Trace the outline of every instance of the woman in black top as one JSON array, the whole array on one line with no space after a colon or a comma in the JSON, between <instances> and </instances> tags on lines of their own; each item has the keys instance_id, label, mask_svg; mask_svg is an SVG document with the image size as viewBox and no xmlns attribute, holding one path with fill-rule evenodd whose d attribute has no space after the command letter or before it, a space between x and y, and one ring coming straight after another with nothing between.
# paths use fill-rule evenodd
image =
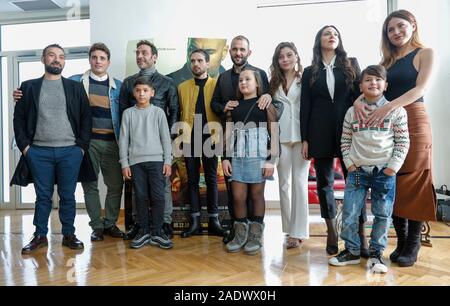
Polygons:
<instances>
[{"instance_id":1,"label":"woman in black top","mask_svg":"<svg viewBox=\"0 0 450 306\"><path fill-rule=\"evenodd\" d=\"M382 31L382 48L383 58L381 64L387 68L388 72L387 80L389 84L385 97L391 102L373 112L367 120L368 126L382 121L387 114L400 107L404 107L408 115L408 126L410 141L410 148L404 164L397 174L396 181L396 195L393 214L393 222L397 236L397 248L390 256L391 262L396 262L403 267L412 266L416 262L420 246L421 231L423 221L436 221L436 198L432 175L432 139L430 123L426 110L423 97L432 74L433 66L433 50L424 46L419 38L417 21L413 14L405 10L392 12L385 20ZM358 100L355 104L355 111L361 113L363 107Z\"/></svg>"},{"instance_id":2,"label":"woman in black top","mask_svg":"<svg viewBox=\"0 0 450 306\"><path fill-rule=\"evenodd\" d=\"M300 114L302 149L302 154L304 159L314 158L314 164L317 176L317 188L321 209L321 215L326 221L328 233L326 252L331 255L338 253L338 237L336 229L336 206L333 187L334 181L333 161L335 157L340 158L345 177L347 173L342 158L340 143L344 118L347 110L351 107L354 100L359 94L358 81L360 70L357 60L353 58L348 58L344 49L340 33L335 26L324 26L317 34L315 40L312 65L306 68L303 75ZM361 255L366 257L368 252L364 231L364 223L366 219L365 208L360 219Z\"/></svg>"}]
</instances>

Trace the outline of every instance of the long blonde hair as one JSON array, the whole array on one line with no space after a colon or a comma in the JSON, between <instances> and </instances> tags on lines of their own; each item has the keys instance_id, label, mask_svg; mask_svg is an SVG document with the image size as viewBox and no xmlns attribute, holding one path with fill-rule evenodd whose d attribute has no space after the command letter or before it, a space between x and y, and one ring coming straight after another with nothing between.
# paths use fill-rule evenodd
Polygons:
<instances>
[{"instance_id":1,"label":"long blonde hair","mask_svg":"<svg viewBox=\"0 0 450 306\"><path fill-rule=\"evenodd\" d=\"M381 64L387 69L391 67L395 63L396 59L395 58L397 54L397 47L392 44L389 39L388 34L388 26L390 21L394 18L399 18L405 20L416 27L416 28L412 35L411 42L410 40L411 45L414 49L419 48L423 48L425 47L422 43L419 37L419 33L418 26L415 16L407 10L399 10L393 12L388 16L384 22L382 32L382 46L381 44L382 58Z\"/></svg>"}]
</instances>

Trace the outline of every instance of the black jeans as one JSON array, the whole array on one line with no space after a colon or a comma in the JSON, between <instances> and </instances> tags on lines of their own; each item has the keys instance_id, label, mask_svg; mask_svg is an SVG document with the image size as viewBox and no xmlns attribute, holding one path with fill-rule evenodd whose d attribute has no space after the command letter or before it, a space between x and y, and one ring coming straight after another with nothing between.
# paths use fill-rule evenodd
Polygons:
<instances>
[{"instance_id":1,"label":"black jeans","mask_svg":"<svg viewBox=\"0 0 450 306\"><path fill-rule=\"evenodd\" d=\"M218 215L218 199L217 174L218 158L214 156L210 158L203 156L201 159L202 162L204 175L207 189L207 210L210 215ZM201 209L201 205L199 189L200 175L200 157L186 157L185 161L188 177L189 196L191 211L191 213L199 213Z\"/></svg>"},{"instance_id":2,"label":"black jeans","mask_svg":"<svg viewBox=\"0 0 450 306\"><path fill-rule=\"evenodd\" d=\"M316 175L317 189L320 205L321 213L321 217L325 219L332 219L336 218L336 202L334 196L334 158L314 158L314 166L316 171ZM359 218L359 222L362 223L366 222L367 220L366 206L364 206L362 210ZM347 175L347 170L343 161L341 157L340 160L343 172L345 179Z\"/></svg>"},{"instance_id":3,"label":"black jeans","mask_svg":"<svg viewBox=\"0 0 450 306\"><path fill-rule=\"evenodd\" d=\"M149 233L154 232L159 233L161 230L163 222L163 216L165 204L165 179L163 175L163 162L144 162L131 166L132 181L134 190L137 215L137 220L145 233ZM152 204L150 213L149 211L149 201ZM152 223L150 225L150 219Z\"/></svg>"}]
</instances>

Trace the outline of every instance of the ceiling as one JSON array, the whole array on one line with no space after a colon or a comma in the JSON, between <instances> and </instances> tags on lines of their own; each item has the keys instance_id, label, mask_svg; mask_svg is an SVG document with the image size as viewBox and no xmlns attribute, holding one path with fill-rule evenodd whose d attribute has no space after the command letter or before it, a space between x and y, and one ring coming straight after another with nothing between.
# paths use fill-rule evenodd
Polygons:
<instances>
[{"instance_id":1,"label":"ceiling","mask_svg":"<svg viewBox=\"0 0 450 306\"><path fill-rule=\"evenodd\" d=\"M59 11L66 10L74 6L74 3L80 3L82 9L89 7L89 0L0 0L0 14L9 13L23 13L24 11L31 12L36 12L44 10L49 11ZM17 3L18 5L12 4Z\"/></svg>"}]
</instances>

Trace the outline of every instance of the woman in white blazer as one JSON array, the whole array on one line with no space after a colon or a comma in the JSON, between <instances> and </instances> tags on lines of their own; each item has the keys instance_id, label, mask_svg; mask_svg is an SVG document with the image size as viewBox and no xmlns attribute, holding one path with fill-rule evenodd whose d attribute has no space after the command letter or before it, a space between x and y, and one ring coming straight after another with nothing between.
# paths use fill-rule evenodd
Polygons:
<instances>
[{"instance_id":1,"label":"woman in white blazer","mask_svg":"<svg viewBox=\"0 0 450 306\"><path fill-rule=\"evenodd\" d=\"M282 102L284 106L284 110L279 122L280 129L281 154L278 166L280 201L282 220L282 231L287 234L286 245L287 248L295 248L300 246L303 240L309 238L308 201L308 177L310 162L302 158L302 146L300 130L300 111L301 79L303 70L296 46L290 42L282 42L276 48L274 53L270 70L271 74L270 87L270 92L274 99Z\"/></svg>"}]
</instances>

